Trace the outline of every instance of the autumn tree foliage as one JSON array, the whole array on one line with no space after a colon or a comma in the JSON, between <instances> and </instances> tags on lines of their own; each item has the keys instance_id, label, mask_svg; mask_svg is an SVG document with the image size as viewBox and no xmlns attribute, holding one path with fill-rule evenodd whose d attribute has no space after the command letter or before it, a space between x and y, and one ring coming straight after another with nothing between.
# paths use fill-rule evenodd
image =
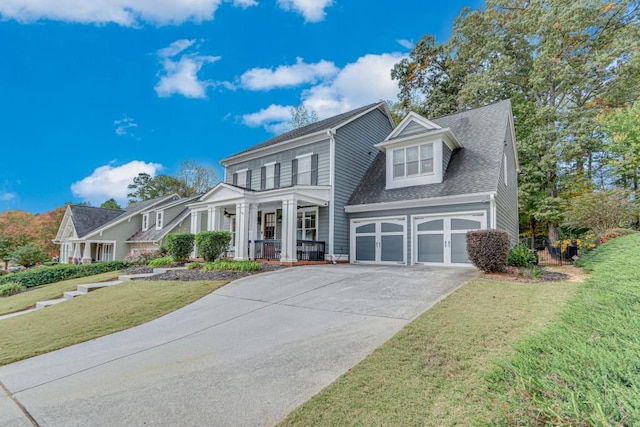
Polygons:
<instances>
[{"instance_id":1,"label":"autumn tree foliage","mask_svg":"<svg viewBox=\"0 0 640 427\"><path fill-rule=\"evenodd\" d=\"M57 255L58 247L51 242L55 237L59 226L65 211L66 207L60 207L44 213L38 214L33 214L29 212L18 210L10 210L0 213L0 258L4 259L12 256L12 255L17 248L27 245L33 245L39 247L51 256Z\"/></svg>"}]
</instances>

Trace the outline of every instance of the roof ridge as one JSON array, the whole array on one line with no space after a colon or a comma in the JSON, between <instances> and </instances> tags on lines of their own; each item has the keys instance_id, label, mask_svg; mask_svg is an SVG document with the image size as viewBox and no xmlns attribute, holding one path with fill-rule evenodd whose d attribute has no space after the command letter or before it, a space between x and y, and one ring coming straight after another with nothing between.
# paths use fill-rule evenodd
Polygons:
<instances>
[{"instance_id":1,"label":"roof ridge","mask_svg":"<svg viewBox=\"0 0 640 427\"><path fill-rule=\"evenodd\" d=\"M485 105L481 105L476 107L470 108L452 113L447 114L436 117L430 118L426 118L429 120L435 120L460 114L487 107L496 105L505 102L510 102L511 98L506 98L499 101L496 101Z\"/></svg>"},{"instance_id":2,"label":"roof ridge","mask_svg":"<svg viewBox=\"0 0 640 427\"><path fill-rule=\"evenodd\" d=\"M70 207L77 207L86 208L97 209L113 211L124 212L127 210L123 209L105 208L94 206L90 206L79 204L71 204Z\"/></svg>"}]
</instances>

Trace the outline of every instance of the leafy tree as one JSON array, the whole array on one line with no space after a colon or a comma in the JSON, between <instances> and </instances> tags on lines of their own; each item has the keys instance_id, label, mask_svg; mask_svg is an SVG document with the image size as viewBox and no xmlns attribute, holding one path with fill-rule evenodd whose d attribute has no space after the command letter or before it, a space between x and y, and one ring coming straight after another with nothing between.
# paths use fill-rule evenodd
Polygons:
<instances>
[{"instance_id":1,"label":"leafy tree","mask_svg":"<svg viewBox=\"0 0 640 427\"><path fill-rule=\"evenodd\" d=\"M100 205L100 208L113 209L122 209L121 207L114 198L111 198L107 200Z\"/></svg>"},{"instance_id":2,"label":"leafy tree","mask_svg":"<svg viewBox=\"0 0 640 427\"><path fill-rule=\"evenodd\" d=\"M49 258L46 252L41 248L37 246L33 245L26 245L18 247L13 253L12 257L18 264L28 268L32 267L40 263L46 262Z\"/></svg>"},{"instance_id":3,"label":"leafy tree","mask_svg":"<svg viewBox=\"0 0 640 427\"><path fill-rule=\"evenodd\" d=\"M190 196L204 193L216 185L220 180L217 170L211 167L202 166L191 160L182 161L177 177L184 184L186 188L184 196Z\"/></svg>"},{"instance_id":4,"label":"leafy tree","mask_svg":"<svg viewBox=\"0 0 640 427\"><path fill-rule=\"evenodd\" d=\"M292 129L296 129L319 121L317 113L313 110L308 108L303 104L298 105L300 106L290 108L290 114L291 118L288 126Z\"/></svg>"},{"instance_id":5,"label":"leafy tree","mask_svg":"<svg viewBox=\"0 0 640 427\"><path fill-rule=\"evenodd\" d=\"M637 211L635 203L628 203L629 192L621 189L613 189L602 191L585 193L581 195L574 197L570 200L565 216L566 219L564 225L568 228L574 230L591 230L596 233L599 234L609 229L621 227L626 228L636 220L637 216Z\"/></svg>"},{"instance_id":6,"label":"leafy tree","mask_svg":"<svg viewBox=\"0 0 640 427\"><path fill-rule=\"evenodd\" d=\"M184 182L177 178L166 175L160 175L153 177L146 173L140 173L137 177L133 178L133 182L128 185L129 192L127 196L130 203L148 200L169 195L174 193L183 196L189 195L189 190Z\"/></svg>"},{"instance_id":7,"label":"leafy tree","mask_svg":"<svg viewBox=\"0 0 640 427\"><path fill-rule=\"evenodd\" d=\"M605 107L621 105L637 96L640 90L637 80L640 70L639 47L638 2L629 0L613 2L598 0L556 1L488 0L485 9L474 11L465 8L454 23L452 38L440 45L430 34L418 42L409 56L394 67L391 76L399 81L401 101L406 108L412 108L432 117L470 107L474 107L510 97L512 101L521 163L520 184L526 199L520 202L521 214L549 224L549 236L552 241L558 238L557 226L562 216L562 191L578 183L591 180L602 166L599 161L603 149L595 118Z\"/></svg>"}]
</instances>

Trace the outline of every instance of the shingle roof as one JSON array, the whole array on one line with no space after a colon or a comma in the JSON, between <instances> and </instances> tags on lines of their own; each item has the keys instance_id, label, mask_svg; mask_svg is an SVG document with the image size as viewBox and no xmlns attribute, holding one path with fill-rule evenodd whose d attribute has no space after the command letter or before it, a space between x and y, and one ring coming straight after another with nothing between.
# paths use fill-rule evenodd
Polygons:
<instances>
[{"instance_id":1,"label":"shingle roof","mask_svg":"<svg viewBox=\"0 0 640 427\"><path fill-rule=\"evenodd\" d=\"M128 239L127 242L155 242L159 240L166 234L172 230L175 226L190 214L189 208L185 208L171 221L164 227L158 231L155 227L153 227L145 231L140 230Z\"/></svg>"},{"instance_id":2,"label":"shingle roof","mask_svg":"<svg viewBox=\"0 0 640 427\"><path fill-rule=\"evenodd\" d=\"M431 184L391 189L386 189L386 154L381 152L376 157L349 200L348 205L370 204L487 192L493 192L497 190L506 133L508 128L508 119L511 108L510 100L505 100L486 106L472 109L430 120L444 128L449 127L464 147L453 152L442 183Z\"/></svg>"},{"instance_id":3,"label":"shingle roof","mask_svg":"<svg viewBox=\"0 0 640 427\"><path fill-rule=\"evenodd\" d=\"M239 155L244 154L270 146L307 135L313 134L320 131L334 128L370 109L381 104L380 102L367 105L338 115L292 130L276 136L259 144L237 153L229 157L228 159Z\"/></svg>"},{"instance_id":4,"label":"shingle roof","mask_svg":"<svg viewBox=\"0 0 640 427\"><path fill-rule=\"evenodd\" d=\"M73 224L77 234L81 238L93 230L107 223L126 212L123 210L109 209L94 207L79 205L70 205L70 208L73 219Z\"/></svg>"}]
</instances>

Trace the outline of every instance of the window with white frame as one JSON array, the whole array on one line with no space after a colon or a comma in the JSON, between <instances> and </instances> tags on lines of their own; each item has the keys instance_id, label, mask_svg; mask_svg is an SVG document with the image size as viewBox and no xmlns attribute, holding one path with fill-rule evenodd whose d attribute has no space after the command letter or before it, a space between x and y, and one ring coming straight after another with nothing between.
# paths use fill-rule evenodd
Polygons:
<instances>
[{"instance_id":1,"label":"window with white frame","mask_svg":"<svg viewBox=\"0 0 640 427\"><path fill-rule=\"evenodd\" d=\"M236 185L240 187L245 188L247 184L247 169L236 172L237 180Z\"/></svg>"},{"instance_id":2,"label":"window with white frame","mask_svg":"<svg viewBox=\"0 0 640 427\"><path fill-rule=\"evenodd\" d=\"M265 165L265 189L273 189L275 186L275 163L271 163L273 164L269 164Z\"/></svg>"},{"instance_id":3,"label":"window with white frame","mask_svg":"<svg viewBox=\"0 0 640 427\"><path fill-rule=\"evenodd\" d=\"M393 150L393 178L396 179L423 175L432 174L434 170L434 166L433 143L427 143Z\"/></svg>"},{"instance_id":4,"label":"window with white frame","mask_svg":"<svg viewBox=\"0 0 640 427\"><path fill-rule=\"evenodd\" d=\"M158 211L156 214L156 229L159 230L163 228L163 211Z\"/></svg>"},{"instance_id":5,"label":"window with white frame","mask_svg":"<svg viewBox=\"0 0 640 427\"><path fill-rule=\"evenodd\" d=\"M308 155L297 158L297 185L311 185L312 155Z\"/></svg>"},{"instance_id":6,"label":"window with white frame","mask_svg":"<svg viewBox=\"0 0 640 427\"><path fill-rule=\"evenodd\" d=\"M312 208L310 209L299 210L297 214L297 240L317 240L317 209Z\"/></svg>"},{"instance_id":7,"label":"window with white frame","mask_svg":"<svg viewBox=\"0 0 640 427\"><path fill-rule=\"evenodd\" d=\"M149 214L147 213L148 214L143 214L142 219L142 230L144 231L148 230L149 222Z\"/></svg>"}]
</instances>

